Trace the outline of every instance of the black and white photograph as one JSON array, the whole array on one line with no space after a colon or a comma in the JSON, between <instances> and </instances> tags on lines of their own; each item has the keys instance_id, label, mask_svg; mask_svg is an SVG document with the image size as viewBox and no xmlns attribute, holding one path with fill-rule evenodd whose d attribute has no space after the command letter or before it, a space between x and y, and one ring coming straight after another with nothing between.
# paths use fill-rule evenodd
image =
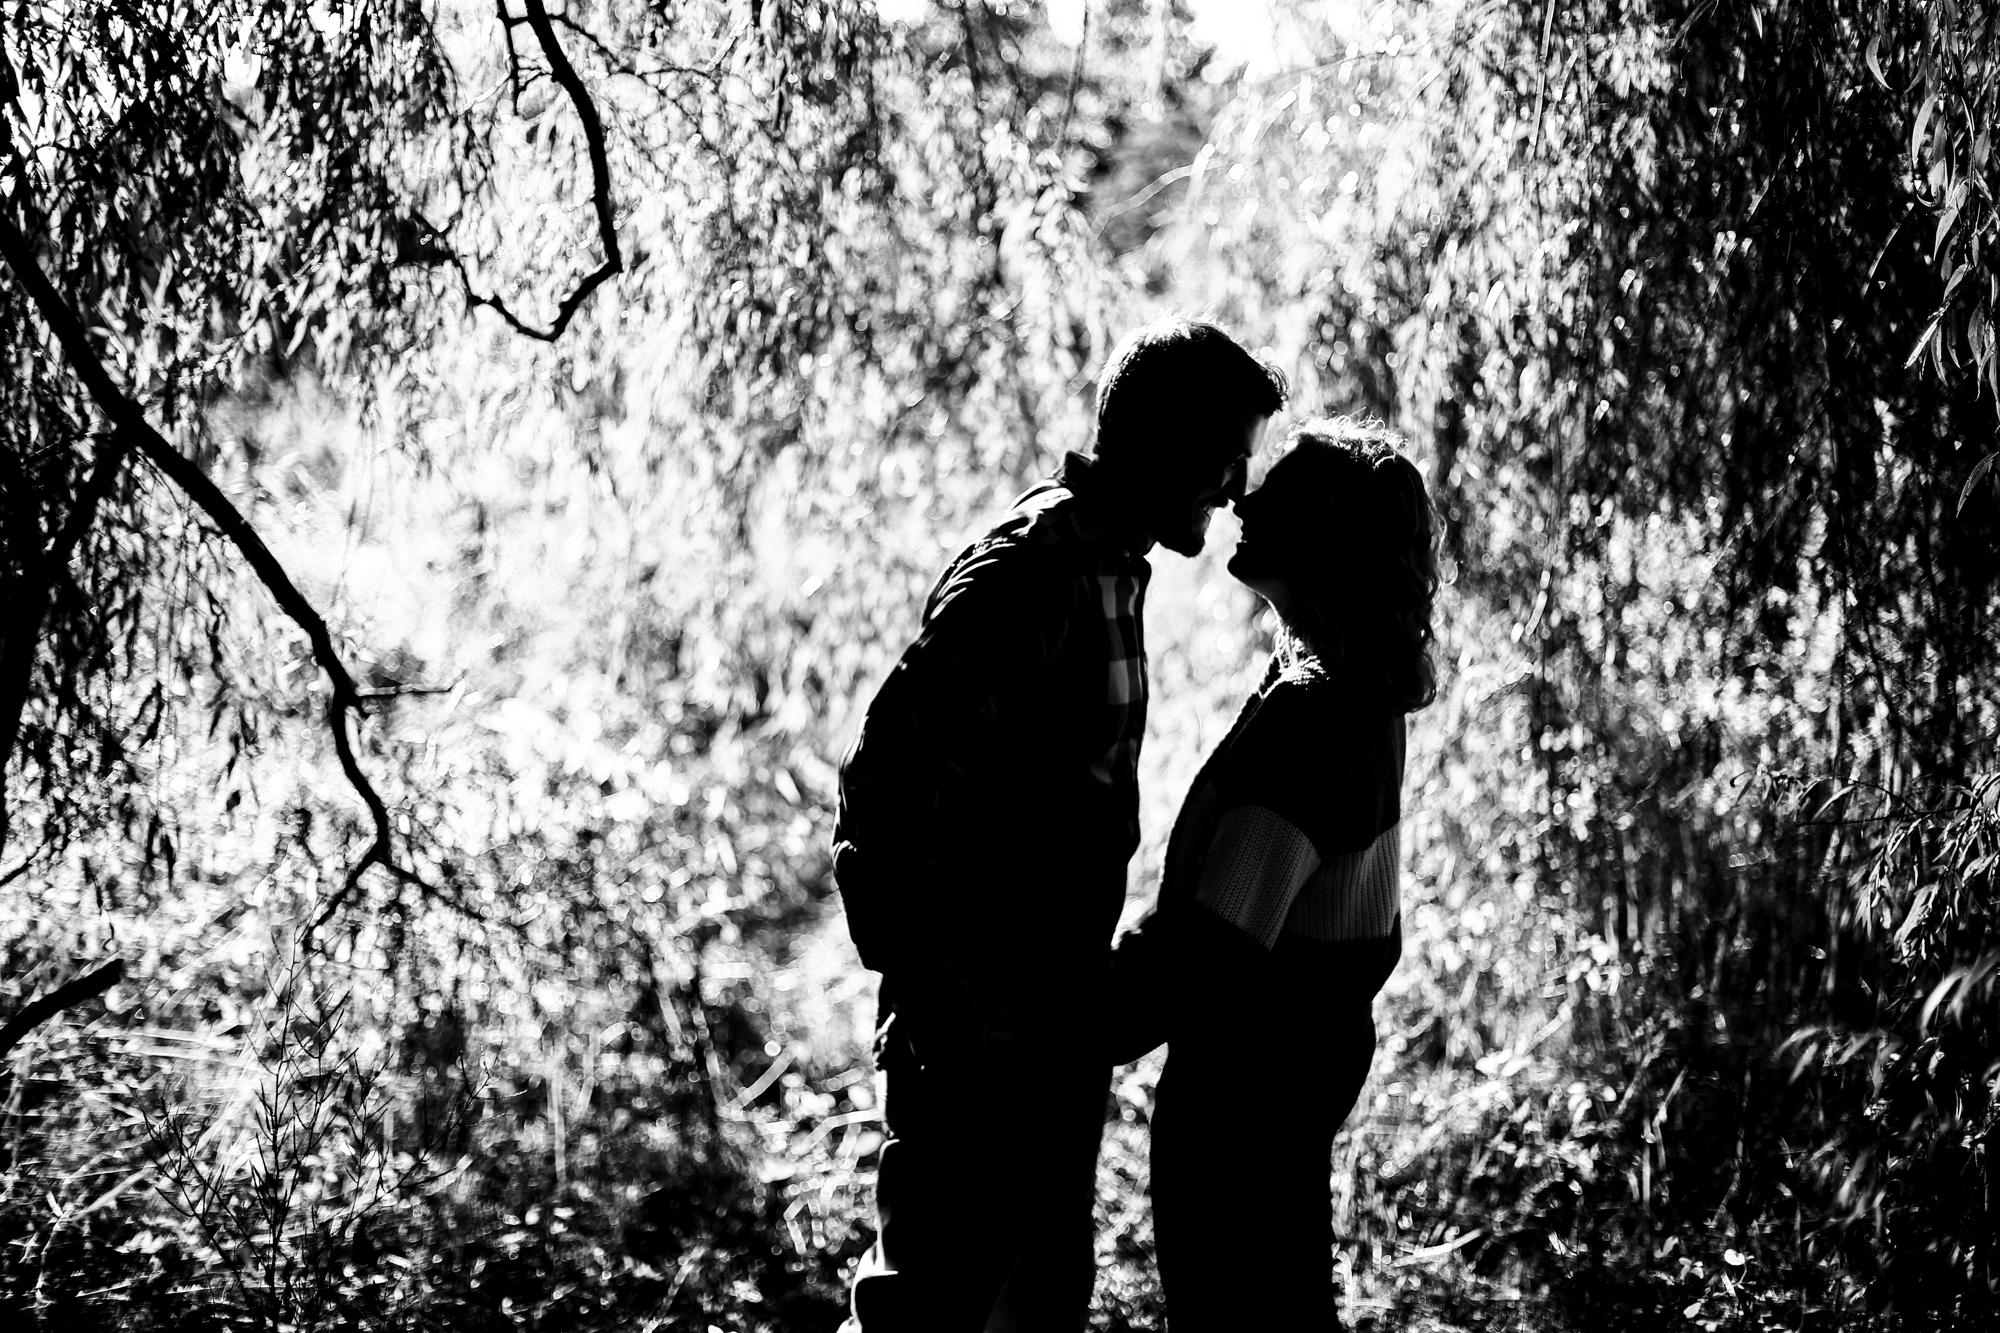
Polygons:
<instances>
[{"instance_id":1,"label":"black and white photograph","mask_svg":"<svg viewBox=\"0 0 2000 1333\"><path fill-rule=\"evenodd\" d=\"M2000 8L1974 0L0 0L0 1326L23 1333L1963 1333L2000 1328Z\"/></svg>"}]
</instances>

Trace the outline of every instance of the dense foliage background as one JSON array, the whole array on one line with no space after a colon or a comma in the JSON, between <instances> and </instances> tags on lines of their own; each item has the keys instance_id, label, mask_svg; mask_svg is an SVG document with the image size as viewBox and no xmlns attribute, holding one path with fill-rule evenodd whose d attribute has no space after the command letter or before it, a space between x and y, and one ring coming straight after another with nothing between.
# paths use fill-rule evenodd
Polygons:
<instances>
[{"instance_id":1,"label":"dense foliage background","mask_svg":"<svg viewBox=\"0 0 2000 1333\"><path fill-rule=\"evenodd\" d=\"M0 1311L45 1326L832 1328L865 1231L876 1127L865 1045L872 984L850 953L826 867L834 761L944 558L1087 433L1094 374L1118 333L1161 308L1213 313L1292 374L1296 410L1378 414L1407 432L1447 517L1444 696L1419 719L1410 774L1405 960L1380 1005L1383 1050L1335 1165L1350 1315L1381 1327L1952 1328L2000 1315L1995 1220L2000 501L1993 141L2000 23L1957 0L1188 4L1188 0L592 3L50 1L0 18L0 878ZM1201 560L1157 559L1142 902L1179 794L1253 679L1271 627L1221 569L1227 520ZM1160 1327L1143 1186L1152 1062L1122 1072L1101 1173L1098 1329Z\"/></svg>"}]
</instances>

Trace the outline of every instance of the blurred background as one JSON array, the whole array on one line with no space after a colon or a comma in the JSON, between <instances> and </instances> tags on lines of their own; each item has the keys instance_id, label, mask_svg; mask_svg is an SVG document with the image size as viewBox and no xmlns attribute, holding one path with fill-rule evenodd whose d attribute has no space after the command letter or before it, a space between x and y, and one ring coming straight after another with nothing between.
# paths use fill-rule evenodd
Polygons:
<instances>
[{"instance_id":1,"label":"blurred background","mask_svg":"<svg viewBox=\"0 0 2000 1333\"><path fill-rule=\"evenodd\" d=\"M0 1012L0 1310L23 1327L832 1329L868 1229L879 1129L866 1047L873 1006L828 878L835 763L945 559L1089 435L1095 376L1120 333L1169 309L1218 319L1292 377L1293 412L1377 415L1405 433L1445 517L1439 702L1415 719L1405 817L1405 958L1377 1007L1381 1049L1333 1174L1349 1321L1376 1329L1971 1329L2000 1316L1995 1222L2000 502L1993 141L2000 24L1957 0L1328 0L687 0L89 1L10 6L0 25ZM1131 905L1145 902L1183 789L1257 676L1273 627L1222 568L1236 531L1223 514L1201 559L1157 556L1148 635L1154 696ZM1096 1330L1162 1328L1144 1185L1153 1061L1120 1072L1101 1170Z\"/></svg>"}]
</instances>

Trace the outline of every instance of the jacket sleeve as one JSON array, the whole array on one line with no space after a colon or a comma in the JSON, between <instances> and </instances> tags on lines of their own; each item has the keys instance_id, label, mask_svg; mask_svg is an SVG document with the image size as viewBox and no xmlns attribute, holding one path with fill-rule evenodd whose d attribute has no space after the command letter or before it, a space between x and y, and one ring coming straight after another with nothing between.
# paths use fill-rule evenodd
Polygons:
<instances>
[{"instance_id":1,"label":"jacket sleeve","mask_svg":"<svg viewBox=\"0 0 2000 1333\"><path fill-rule=\"evenodd\" d=\"M1042 687L1069 620L1070 584L1005 551L982 553L976 548L952 566L928 599L924 627L883 683L842 763L835 839L835 873L855 943L866 967L885 972L920 939L925 913L923 895L946 857L978 854L964 845L954 820L980 782L1026 757L1034 743L1022 723L1037 712L1034 692Z\"/></svg>"}]
</instances>

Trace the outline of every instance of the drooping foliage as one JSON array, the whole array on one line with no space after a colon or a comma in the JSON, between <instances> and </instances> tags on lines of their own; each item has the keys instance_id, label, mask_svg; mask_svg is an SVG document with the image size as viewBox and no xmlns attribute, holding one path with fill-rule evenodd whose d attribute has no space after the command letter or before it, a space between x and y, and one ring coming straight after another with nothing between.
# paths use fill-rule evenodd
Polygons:
<instances>
[{"instance_id":1,"label":"drooping foliage","mask_svg":"<svg viewBox=\"0 0 2000 1333\"><path fill-rule=\"evenodd\" d=\"M1479 382L1485 403L1445 388L1433 401L1443 465L1511 456L1546 502L1530 551L1557 573L1531 634L1544 666L1530 709L1551 796L1553 858L1610 940L1673 955L1678 992L1728 1007L1761 1044L1792 1031L1802 1058L1746 1082L1796 1118L1769 1145L1782 1164L1734 1191L1800 1189L1828 1209L1829 1231L1876 1273L1873 1295L1921 1321L1989 1318L1994 1271L1980 1241L1995 1225L1977 1144L1994 1132L1978 1006L1925 1008L1940 985L1982 985L1992 893L1977 869L1991 798L1967 787L1994 766L2000 507L1974 476L1994 437L1977 302L1953 307L1966 241L1953 237L1949 156L1977 154L1978 116L1927 146L1919 123L1939 96L1928 46L1948 11L1804 6L1580 10L1522 6L1489 69L1539 71L1501 96L1518 126L1513 157L1540 223L1537 259L1479 242L1492 232L1472 209L1441 210L1469 262L1443 304L1462 313L1431 342L1445 384ZM1688 532L1705 581L1669 591L1668 615L1646 614L1650 577L1633 558L1632 526L1665 522ZM1721 822L1687 799L1732 758L1780 786L1747 789ZM1510 272L1529 271L1528 301L1492 302ZM1703 634L1673 662L1676 612ZM1496 593L1524 601L1530 581L1502 570ZM1657 740L1633 714L1652 699Z\"/></svg>"},{"instance_id":2,"label":"drooping foliage","mask_svg":"<svg viewBox=\"0 0 2000 1333\"><path fill-rule=\"evenodd\" d=\"M57 311L93 330L89 349L115 385L199 461L215 456L202 410L264 358L290 356L306 338L395 355L393 253L385 242L397 219L407 155L438 115L447 77L422 9L392 3L364 5L346 16L368 40L342 39L341 17L285 6L19 5L8 15L0 77L0 155L4 155L7 261L4 382L7 622L0 654L0 750L8 815L0 824L12 874L49 872L49 858L90 829L153 819L136 793L138 752L160 732L170 690L212 667L216 603L202 591L218 574L174 495L129 465L138 446L86 392L87 375L58 345L59 331L21 274L31 265L52 284ZM243 83L254 52L266 53L264 94ZM249 744L256 724L239 716L228 723L235 748ZM20 798L32 791L35 806L24 823ZM217 725L230 709L215 697Z\"/></svg>"},{"instance_id":3,"label":"drooping foliage","mask_svg":"<svg viewBox=\"0 0 2000 1333\"><path fill-rule=\"evenodd\" d=\"M114 1323L204 1308L234 1320L462 1321L517 1307L550 1318L632 1318L677 1300L722 1316L755 1290L773 1327L818 1317L855 1238L854 1171L869 1117L845 1009L778 1003L799 976L824 977L826 765L949 540L1082 432L1088 374L1121 284L1091 267L1069 159L1126 94L1017 10L974 6L893 31L866 5L543 6L24 7L7 18L7 277L11 460L40 471L8 492L15 587L49 594L46 632L5 627L23 728L3 767L12 819L7 976L24 998L106 951L133 953L109 1025L35 1039L28 1144L9 1170L54 1185L6 1215L13 1308ZM149 1119L148 1166L109 1196L88 1167L93 1128L112 1105ZM228 1076L135 1058L124 1033L220 1029L247 1062ZM798 1180L764 1175L757 1152L796 1159ZM577 1262L597 1275L581 1289L544 1278ZM1131 46L1138 14L1098 35ZM420 1276L385 1283L384 1252ZM271 1220L302 1189L314 1207ZM67 1229L43 1206L85 1209Z\"/></svg>"},{"instance_id":4,"label":"drooping foliage","mask_svg":"<svg viewBox=\"0 0 2000 1333\"><path fill-rule=\"evenodd\" d=\"M1208 224L1228 299L1249 311L1330 312L1288 335L1336 407L1391 413L1431 446L1462 597L1513 630L1502 707L1471 643L1441 739L1435 866L1480 869L1502 911L1519 884L1538 908L1461 973L1457 1006L1482 995L1507 1013L1554 973L1585 1070L1600 1050L1624 1083L1597 1169L1638 1208L1728 1215L1743 1237L1785 1214L1784 1246L1834 1248L1870 1277L1873 1298L1922 1322L1991 1317L1990 1207L1991 775L2000 696L2000 504L1988 480L1995 419L1986 270L1993 19L1976 6L1537 4L1413 8L1360 41L1327 31L1304 71L1246 92L1213 133ZM1518 968L1551 922L1570 966ZM1734 1128L1735 1154L1717 1158L1684 1139ZM1810 1199L1817 1227L1791 1226L1794 1198Z\"/></svg>"},{"instance_id":5,"label":"drooping foliage","mask_svg":"<svg viewBox=\"0 0 2000 1333\"><path fill-rule=\"evenodd\" d=\"M52 1025L20 1049L2 1240L18 1309L109 1324L203 1308L240 1323L710 1320L744 1328L829 1322L862 1222L873 1109L823 850L832 760L949 550L1018 485L1086 438L1090 375L1114 335L1157 304L1212 311L1287 366L1305 410L1379 414L1411 436L1447 518L1446 689L1413 748L1408 957L1383 1016L1384 1064L1342 1153L1341 1215L1363 1278L1400 1301L1424 1267L1555 1292L1579 1322L1843 1321L1847 1274L1918 1327L1990 1316L1995 671L1994 18L1963 3L1274 5L1273 50L1247 70L1205 46L1181 3L1092 3L1062 36L1044 6L972 0L883 17L869 3L223 4L15 6L0 31L0 435L6 546L0 676L7 979L21 999L112 953L130 964L108 1019ZM1265 632L1213 563L1164 566L1154 592L1150 830L1226 719ZM1138 1147L1152 1073L1122 1077L1106 1168L1102 1326L1153 1318Z\"/></svg>"}]
</instances>

